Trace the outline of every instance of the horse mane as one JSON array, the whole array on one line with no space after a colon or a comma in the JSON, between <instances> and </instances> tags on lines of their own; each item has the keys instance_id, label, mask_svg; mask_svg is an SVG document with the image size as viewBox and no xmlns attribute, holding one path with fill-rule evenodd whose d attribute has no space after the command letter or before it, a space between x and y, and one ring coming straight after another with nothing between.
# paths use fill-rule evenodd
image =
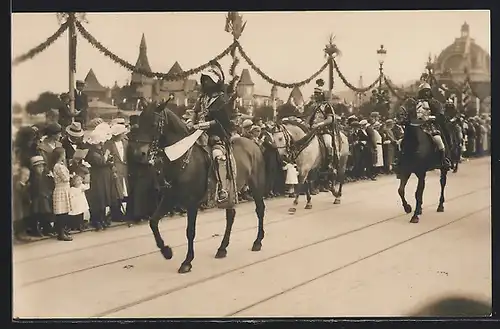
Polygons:
<instances>
[{"instance_id":1,"label":"horse mane","mask_svg":"<svg viewBox=\"0 0 500 329\"><path fill-rule=\"evenodd\" d=\"M300 121L291 119L287 117L282 120L282 124L288 124L299 128L305 132L306 134L310 132L310 128L307 125Z\"/></svg>"},{"instance_id":2,"label":"horse mane","mask_svg":"<svg viewBox=\"0 0 500 329\"><path fill-rule=\"evenodd\" d=\"M164 103L157 107L164 113L167 122L172 125L172 129L176 132L186 135L189 133L187 126L182 119L178 116L171 110L166 107L166 103Z\"/></svg>"}]
</instances>

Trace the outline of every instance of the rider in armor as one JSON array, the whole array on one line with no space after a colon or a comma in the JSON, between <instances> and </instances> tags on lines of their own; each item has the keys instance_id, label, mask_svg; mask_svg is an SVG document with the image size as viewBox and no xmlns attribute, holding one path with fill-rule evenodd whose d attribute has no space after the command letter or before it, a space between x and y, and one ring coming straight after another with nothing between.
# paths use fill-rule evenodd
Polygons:
<instances>
[{"instance_id":1,"label":"rider in armor","mask_svg":"<svg viewBox=\"0 0 500 329\"><path fill-rule=\"evenodd\" d=\"M313 106L314 108L311 116L309 120L309 124L311 128L316 130L323 140L327 149L329 169L333 169L333 162L335 159L335 153L333 143L333 138L335 115L332 105L327 100L321 87L324 82L320 79L316 82L319 87L315 87L313 99L314 103Z\"/></svg>"},{"instance_id":2,"label":"rider in armor","mask_svg":"<svg viewBox=\"0 0 500 329\"><path fill-rule=\"evenodd\" d=\"M216 175L219 187L217 198L217 203L222 203L228 200L229 196L227 182L228 169L226 168L229 141L231 136L232 118L232 107L229 101L229 97L224 93L224 74L218 62L214 62L205 70L201 74L200 82L201 86L201 93L196 104L191 118L187 120L189 129L201 129L206 131L205 137L202 135L199 140L202 145L210 145L212 150L212 157L216 166Z\"/></svg>"},{"instance_id":3,"label":"rider in armor","mask_svg":"<svg viewBox=\"0 0 500 329\"><path fill-rule=\"evenodd\" d=\"M450 161L447 157L442 135L446 132L444 129L444 112L441 103L433 98L432 92L429 83L424 83L419 86L419 91L417 97L417 105L416 109L417 119L415 123L420 124L423 129L431 135L440 153L442 165L445 169L449 169L451 165Z\"/></svg>"}]
</instances>

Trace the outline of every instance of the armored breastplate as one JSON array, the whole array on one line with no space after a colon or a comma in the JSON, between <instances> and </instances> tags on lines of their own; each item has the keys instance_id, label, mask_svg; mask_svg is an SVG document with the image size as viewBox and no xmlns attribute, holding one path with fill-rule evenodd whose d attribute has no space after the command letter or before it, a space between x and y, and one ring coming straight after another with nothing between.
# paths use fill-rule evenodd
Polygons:
<instances>
[{"instance_id":1,"label":"armored breastplate","mask_svg":"<svg viewBox=\"0 0 500 329\"><path fill-rule=\"evenodd\" d=\"M430 112L430 106L428 102L428 101L419 100L416 106L416 119L419 121L424 122L428 120L431 113Z\"/></svg>"},{"instance_id":2,"label":"armored breastplate","mask_svg":"<svg viewBox=\"0 0 500 329\"><path fill-rule=\"evenodd\" d=\"M325 113L325 106L327 106L327 105L323 103L316 107L315 111L314 112L312 120L312 124L314 124L322 122L327 119L327 117Z\"/></svg>"}]
</instances>

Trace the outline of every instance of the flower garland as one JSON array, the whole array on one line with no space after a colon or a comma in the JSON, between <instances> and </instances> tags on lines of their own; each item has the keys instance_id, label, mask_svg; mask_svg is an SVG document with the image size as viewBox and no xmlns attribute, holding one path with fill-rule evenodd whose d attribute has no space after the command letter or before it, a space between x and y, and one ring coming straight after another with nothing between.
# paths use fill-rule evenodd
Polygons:
<instances>
[{"instance_id":1,"label":"flower garland","mask_svg":"<svg viewBox=\"0 0 500 329\"><path fill-rule=\"evenodd\" d=\"M76 21L75 23L78 30L83 37L95 48L115 62L130 71L152 78L156 77L168 81L175 81L182 80L192 75L199 73L211 65L211 61L218 61L230 53L235 46L235 43L233 43L225 49L225 50L210 61L198 67L176 74L168 74L157 72L151 72L140 69L125 60L122 59L110 51L92 36L83 26L80 22Z\"/></svg>"},{"instance_id":2,"label":"flower garland","mask_svg":"<svg viewBox=\"0 0 500 329\"><path fill-rule=\"evenodd\" d=\"M66 21L65 23L61 25L57 31L43 42L22 55L18 56L13 60L12 65L15 66L21 63L33 58L40 53L46 49L51 45L65 32L69 25Z\"/></svg>"},{"instance_id":3,"label":"flower garland","mask_svg":"<svg viewBox=\"0 0 500 329\"><path fill-rule=\"evenodd\" d=\"M236 45L241 55L252 69L260 76L265 80L271 84L279 87L286 88L291 88L300 87L309 83L323 72L329 64L327 60L318 71L308 78L302 81L294 83L283 83L275 80L270 77L266 74L258 67L254 63L246 53L243 48L239 42L237 42Z\"/></svg>"},{"instance_id":4,"label":"flower garland","mask_svg":"<svg viewBox=\"0 0 500 329\"><path fill-rule=\"evenodd\" d=\"M70 21L70 24L73 24L73 26L69 26L68 33L72 33L71 38L71 44L70 49L71 53L70 64L70 69L74 72L76 73L76 69L77 43L77 34L74 25L75 18L74 15Z\"/></svg>"},{"instance_id":5,"label":"flower garland","mask_svg":"<svg viewBox=\"0 0 500 329\"><path fill-rule=\"evenodd\" d=\"M368 86L364 88L358 88L354 86L350 83L347 80L340 70L338 65L334 58L333 60L332 58L334 67L343 83L350 89L356 92L361 93L368 91L376 86L383 77L382 73L379 76L373 83Z\"/></svg>"},{"instance_id":6,"label":"flower garland","mask_svg":"<svg viewBox=\"0 0 500 329\"><path fill-rule=\"evenodd\" d=\"M387 77L384 74L383 80L384 78L384 83L388 88L391 93L400 101L405 99L405 96L400 96L396 89L400 89L400 88L392 86L392 85ZM403 92L404 94L404 91Z\"/></svg>"}]
</instances>

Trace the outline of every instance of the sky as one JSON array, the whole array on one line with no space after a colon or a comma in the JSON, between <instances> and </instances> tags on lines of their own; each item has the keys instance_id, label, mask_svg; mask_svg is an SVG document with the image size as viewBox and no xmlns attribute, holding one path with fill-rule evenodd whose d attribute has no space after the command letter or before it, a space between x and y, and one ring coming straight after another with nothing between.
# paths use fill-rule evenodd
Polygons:
<instances>
[{"instance_id":1,"label":"sky","mask_svg":"<svg viewBox=\"0 0 500 329\"><path fill-rule=\"evenodd\" d=\"M298 12L240 12L247 24L240 41L249 56L267 75L281 82L297 82L307 78L320 68L326 59L323 50L330 34L335 35L335 42L342 54L337 60L340 69L351 84L357 86L361 74L365 85L374 81L378 74L378 58L376 52L382 43L387 50L383 72L398 85L417 79L424 70L429 53L437 55L460 35L460 29L465 20L470 26L470 34L477 44L490 53L490 11L433 11L321 12L303 11ZM87 13L86 29L102 44L117 55L133 64L137 61L142 33L145 33L149 61L153 71L166 72L177 60L183 69L187 70L207 62L217 55L232 42L232 36L224 30L226 12L170 12L166 13ZM68 90L68 37L66 32L55 43L33 59L12 68L12 101L22 104L35 99L44 91L63 92ZM55 13L13 13L12 18L12 58L22 54L45 40L56 31L59 25ZM103 55L89 44L83 37L79 36L77 50L77 68L76 79L83 80L91 67L102 85L112 86L116 80L120 86L130 80L130 72ZM250 69L256 93L269 95L272 86ZM348 89L335 74L334 90L343 91ZM314 87L314 81L300 89L305 96L311 94ZM278 88L278 94L283 99L287 99L291 89ZM228 56L220 62L227 73L232 60ZM242 58L238 67L238 72L249 67ZM326 70L320 77L328 82L328 74Z\"/></svg>"}]
</instances>

